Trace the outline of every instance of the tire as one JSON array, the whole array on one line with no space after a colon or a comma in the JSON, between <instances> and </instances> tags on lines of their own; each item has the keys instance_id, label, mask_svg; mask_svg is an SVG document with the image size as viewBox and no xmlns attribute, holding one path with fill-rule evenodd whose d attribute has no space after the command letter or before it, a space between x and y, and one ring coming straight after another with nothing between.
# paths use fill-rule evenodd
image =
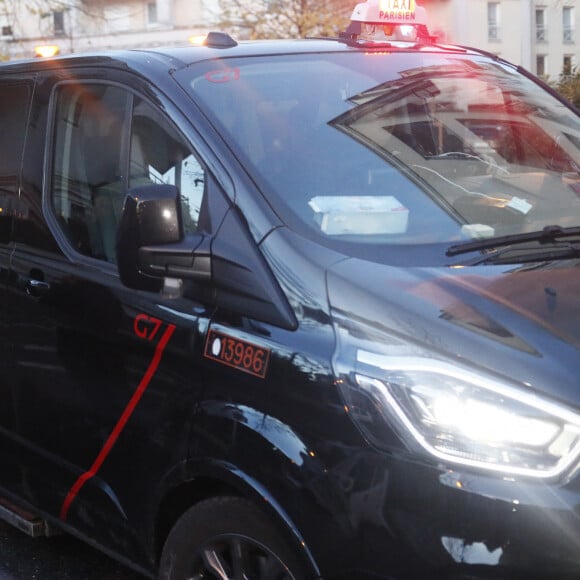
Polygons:
<instances>
[{"instance_id":1,"label":"tire","mask_svg":"<svg viewBox=\"0 0 580 580\"><path fill-rule=\"evenodd\" d=\"M199 502L184 513L170 532L162 551L159 580L306 580L306 575L297 555L289 548L275 528L255 504L239 497L217 497Z\"/></svg>"}]
</instances>

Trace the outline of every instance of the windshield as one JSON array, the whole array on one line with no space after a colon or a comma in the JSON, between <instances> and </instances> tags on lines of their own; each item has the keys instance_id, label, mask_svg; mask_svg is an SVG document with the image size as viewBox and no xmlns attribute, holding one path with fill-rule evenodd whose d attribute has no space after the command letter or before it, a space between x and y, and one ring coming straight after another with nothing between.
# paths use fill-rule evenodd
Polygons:
<instances>
[{"instance_id":1,"label":"windshield","mask_svg":"<svg viewBox=\"0 0 580 580\"><path fill-rule=\"evenodd\" d=\"M197 64L181 72L181 82L223 134L280 217L290 226L352 255L395 256L411 250L443 254L441 247L472 239L540 230L547 225L580 225L580 122L576 115L544 89L509 66L482 56L422 52L378 53L346 52L226 59Z\"/></svg>"}]
</instances>

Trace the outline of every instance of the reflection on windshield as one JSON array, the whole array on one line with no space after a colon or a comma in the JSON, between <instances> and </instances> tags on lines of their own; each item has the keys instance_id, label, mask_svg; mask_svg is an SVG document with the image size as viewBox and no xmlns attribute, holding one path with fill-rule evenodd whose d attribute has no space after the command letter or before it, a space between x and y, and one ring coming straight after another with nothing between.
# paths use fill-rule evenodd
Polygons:
<instances>
[{"instance_id":1,"label":"reflection on windshield","mask_svg":"<svg viewBox=\"0 0 580 580\"><path fill-rule=\"evenodd\" d=\"M479 56L407 53L367 55L353 52L324 55L293 55L272 59L234 59L228 65L227 83L211 69L217 64L201 64L195 76L185 79L190 91L225 135L266 196L290 226L309 231L330 244L342 248L391 244L420 246L541 229L546 224L577 225L580 184L580 124L575 114L516 70Z\"/></svg>"},{"instance_id":2,"label":"reflection on windshield","mask_svg":"<svg viewBox=\"0 0 580 580\"><path fill-rule=\"evenodd\" d=\"M580 154L576 145L580 136L580 126L576 117L523 77L508 73L494 65L479 66L463 61L455 63L418 68L408 72L404 77L373 88L351 98L358 106L331 121L333 125L387 159L396 158L435 189L461 216L464 234L477 236L540 229L548 223L564 224L577 218L570 215L571 204L578 204Z\"/></svg>"}]
</instances>

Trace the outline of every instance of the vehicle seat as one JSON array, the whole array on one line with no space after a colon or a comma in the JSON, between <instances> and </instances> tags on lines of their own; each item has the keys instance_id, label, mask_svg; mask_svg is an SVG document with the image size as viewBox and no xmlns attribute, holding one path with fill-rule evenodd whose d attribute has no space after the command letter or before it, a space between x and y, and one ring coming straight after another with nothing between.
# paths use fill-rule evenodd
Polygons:
<instances>
[{"instance_id":1,"label":"vehicle seat","mask_svg":"<svg viewBox=\"0 0 580 580\"><path fill-rule=\"evenodd\" d=\"M91 244L94 256L105 259L110 262L116 262L116 253L115 249L117 226L119 221L124 194L119 155L120 145L110 134L105 136L91 137L85 139L84 147L86 174L87 183L91 193L93 220L90 229Z\"/></svg>"}]
</instances>

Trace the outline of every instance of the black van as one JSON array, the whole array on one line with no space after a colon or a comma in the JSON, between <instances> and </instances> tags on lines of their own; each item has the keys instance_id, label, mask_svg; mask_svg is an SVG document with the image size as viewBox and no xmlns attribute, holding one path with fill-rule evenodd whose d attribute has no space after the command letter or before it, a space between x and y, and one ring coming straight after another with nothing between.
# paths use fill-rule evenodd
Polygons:
<instances>
[{"instance_id":1,"label":"black van","mask_svg":"<svg viewBox=\"0 0 580 580\"><path fill-rule=\"evenodd\" d=\"M1 65L0 72L0 476L2 516L25 527L21 510L38 514L46 530L60 527L149 576L167 579L303 580L580 578L580 121L576 111L537 79L497 57L468 48L436 44L415 13L378 13L376 0L356 9L350 29L338 39L237 43L225 34L210 34L204 46L82 55Z\"/></svg>"}]
</instances>

